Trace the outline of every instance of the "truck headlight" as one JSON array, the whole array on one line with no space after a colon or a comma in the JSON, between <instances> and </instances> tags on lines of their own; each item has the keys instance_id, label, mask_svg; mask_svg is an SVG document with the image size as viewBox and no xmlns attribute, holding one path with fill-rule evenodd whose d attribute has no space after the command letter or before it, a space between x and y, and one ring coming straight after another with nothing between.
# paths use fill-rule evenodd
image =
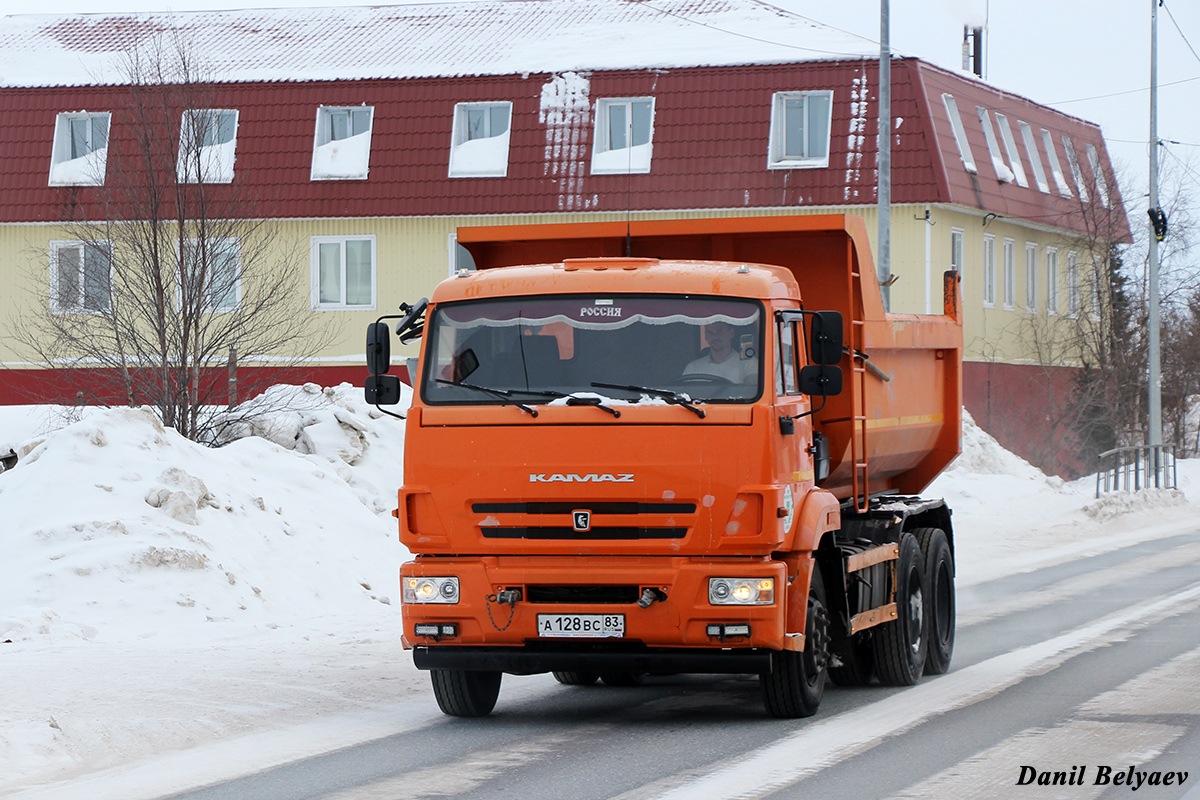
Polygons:
<instances>
[{"instance_id":1,"label":"truck headlight","mask_svg":"<svg viewBox=\"0 0 1200 800\"><path fill-rule=\"evenodd\" d=\"M418 604L424 603L457 604L459 597L459 581L457 577L408 577L403 579L402 596L403 602Z\"/></svg>"},{"instance_id":2,"label":"truck headlight","mask_svg":"<svg viewBox=\"0 0 1200 800\"><path fill-rule=\"evenodd\" d=\"M721 578L709 578L709 602L713 605L769 605L775 603L774 578Z\"/></svg>"}]
</instances>

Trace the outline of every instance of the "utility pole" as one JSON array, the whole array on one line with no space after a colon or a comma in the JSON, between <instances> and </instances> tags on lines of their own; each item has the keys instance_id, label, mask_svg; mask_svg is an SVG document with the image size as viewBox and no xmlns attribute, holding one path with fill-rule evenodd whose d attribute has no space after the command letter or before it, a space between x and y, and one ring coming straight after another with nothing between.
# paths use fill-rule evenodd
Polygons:
<instances>
[{"instance_id":1,"label":"utility pole","mask_svg":"<svg viewBox=\"0 0 1200 800\"><path fill-rule=\"evenodd\" d=\"M1148 273L1149 288L1148 389L1148 439L1151 446L1162 445L1161 370L1161 356L1159 304L1159 247L1160 236L1165 236L1165 222L1159 209L1158 182L1157 88L1157 9L1159 0L1150 0L1151 8L1150 130L1149 135L1149 211L1153 224L1149 244Z\"/></svg>"},{"instance_id":2,"label":"utility pole","mask_svg":"<svg viewBox=\"0 0 1200 800\"><path fill-rule=\"evenodd\" d=\"M878 246L877 273L885 311L890 311L890 288L891 278L890 259L891 151L892 121L890 107L891 93L890 54L890 0L881 0L881 24L879 69L880 77L878 124Z\"/></svg>"}]
</instances>

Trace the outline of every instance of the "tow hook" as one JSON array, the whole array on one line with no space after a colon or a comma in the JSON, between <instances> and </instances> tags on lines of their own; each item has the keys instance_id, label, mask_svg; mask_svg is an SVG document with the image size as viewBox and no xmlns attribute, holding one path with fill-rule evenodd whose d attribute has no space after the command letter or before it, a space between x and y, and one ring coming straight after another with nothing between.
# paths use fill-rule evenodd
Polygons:
<instances>
[{"instance_id":1,"label":"tow hook","mask_svg":"<svg viewBox=\"0 0 1200 800\"><path fill-rule=\"evenodd\" d=\"M495 596L496 602L502 605L510 605L514 606L522 600L522 591L518 588L500 590Z\"/></svg>"},{"instance_id":2,"label":"tow hook","mask_svg":"<svg viewBox=\"0 0 1200 800\"><path fill-rule=\"evenodd\" d=\"M667 595L663 591L652 588L645 588L636 603L640 608L649 608L654 602L666 600Z\"/></svg>"}]
</instances>

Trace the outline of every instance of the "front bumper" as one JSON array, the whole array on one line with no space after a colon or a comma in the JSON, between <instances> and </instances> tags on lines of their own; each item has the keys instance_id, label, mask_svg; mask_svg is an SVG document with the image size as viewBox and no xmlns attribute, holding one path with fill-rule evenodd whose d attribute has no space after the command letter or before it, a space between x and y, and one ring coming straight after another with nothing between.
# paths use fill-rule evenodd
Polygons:
<instances>
[{"instance_id":1,"label":"front bumper","mask_svg":"<svg viewBox=\"0 0 1200 800\"><path fill-rule=\"evenodd\" d=\"M721 667L728 662L718 659L704 669L665 666L695 661L697 655L754 649L777 650L785 648L785 605L788 595L784 563L763 558L700 561L684 557L546 557L420 558L401 567L401 580L410 577L456 576L461 584L456 604L402 603L404 622L403 642L406 647L422 649L415 657L419 668L440 658L475 659L458 651L466 647L477 649L486 663L510 663L503 671L596 671L601 660L644 663L653 655L663 666L654 668L661 671L753 672L757 669ZM537 623L538 614L624 614L624 636L617 638L540 638ZM776 598L771 605L711 605L708 600L709 577L775 578ZM664 597L644 608L633 602L534 602L540 587L633 587L633 599L649 588ZM417 624L454 623L458 635L438 638L416 635ZM750 636L723 637L710 635L710 625L749 625ZM498 604L496 595L505 590L520 589L522 599L514 605ZM532 668L543 663L569 663L576 665ZM514 651L501 659L498 650Z\"/></svg>"}]
</instances>

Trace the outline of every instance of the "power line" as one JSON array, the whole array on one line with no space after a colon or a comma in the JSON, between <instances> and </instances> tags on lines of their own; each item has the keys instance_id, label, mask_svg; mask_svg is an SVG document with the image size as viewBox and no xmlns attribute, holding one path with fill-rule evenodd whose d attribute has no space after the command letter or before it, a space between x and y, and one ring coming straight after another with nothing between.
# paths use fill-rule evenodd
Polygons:
<instances>
[{"instance_id":1,"label":"power line","mask_svg":"<svg viewBox=\"0 0 1200 800\"><path fill-rule=\"evenodd\" d=\"M1160 0L1159 4L1167 13L1177 31L1195 58L1200 62L1200 56L1192 45L1174 17L1170 9L1166 4L1165 0Z\"/></svg>"}]
</instances>

